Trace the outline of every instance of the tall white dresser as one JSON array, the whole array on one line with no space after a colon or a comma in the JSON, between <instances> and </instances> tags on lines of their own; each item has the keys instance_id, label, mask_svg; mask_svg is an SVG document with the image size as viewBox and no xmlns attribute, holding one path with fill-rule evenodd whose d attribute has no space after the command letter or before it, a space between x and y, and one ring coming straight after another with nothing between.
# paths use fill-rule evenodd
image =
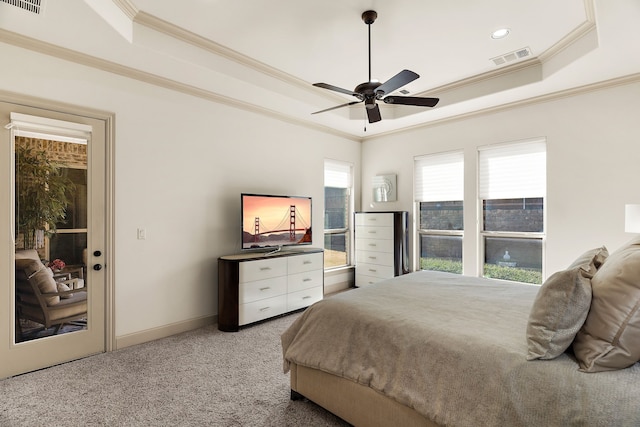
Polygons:
<instances>
[{"instance_id":1,"label":"tall white dresser","mask_svg":"<svg viewBox=\"0 0 640 427\"><path fill-rule=\"evenodd\" d=\"M384 279L408 273L409 269L408 248L408 212L404 211L394 212L355 212L355 247L356 253L355 276L355 283L357 287L369 285Z\"/></svg>"}]
</instances>

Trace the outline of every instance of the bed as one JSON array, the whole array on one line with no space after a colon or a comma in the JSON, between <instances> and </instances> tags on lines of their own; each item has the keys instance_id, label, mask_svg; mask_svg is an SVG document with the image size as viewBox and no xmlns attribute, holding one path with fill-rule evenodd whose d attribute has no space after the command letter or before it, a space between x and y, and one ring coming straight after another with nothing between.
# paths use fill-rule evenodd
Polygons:
<instances>
[{"instance_id":1,"label":"bed","mask_svg":"<svg viewBox=\"0 0 640 427\"><path fill-rule=\"evenodd\" d=\"M401 276L324 299L305 310L282 335L284 370L290 373L292 399L307 398L356 426L499 426L640 425L640 352L640 319L637 308L640 303L640 238L610 255L604 247L587 251L565 270L554 274L541 286L523 284L438 272L421 271ZM602 322L612 326L604 332Z\"/></svg>"}]
</instances>

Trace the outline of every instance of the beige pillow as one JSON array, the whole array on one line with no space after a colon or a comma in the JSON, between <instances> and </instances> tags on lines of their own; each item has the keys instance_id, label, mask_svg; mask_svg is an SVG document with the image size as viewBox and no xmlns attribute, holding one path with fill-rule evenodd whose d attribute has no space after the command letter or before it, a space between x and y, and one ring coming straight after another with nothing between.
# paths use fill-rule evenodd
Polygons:
<instances>
[{"instance_id":1,"label":"beige pillow","mask_svg":"<svg viewBox=\"0 0 640 427\"><path fill-rule=\"evenodd\" d=\"M70 291L71 289L68 285L64 283L58 282L57 285L57 291L59 292L63 292ZM72 297L73 295L73 293L68 293L70 294L60 295L61 300L62 299L67 299Z\"/></svg>"},{"instance_id":2,"label":"beige pillow","mask_svg":"<svg viewBox=\"0 0 640 427\"><path fill-rule=\"evenodd\" d=\"M640 237L634 239L613 253L592 279L592 288L593 294L591 308L584 325L575 338L573 348L581 370L585 372L598 372L625 368L632 365L640 359L640 282Z\"/></svg>"},{"instance_id":3,"label":"beige pillow","mask_svg":"<svg viewBox=\"0 0 640 427\"><path fill-rule=\"evenodd\" d=\"M16 258L15 262L16 272L16 279L21 280L28 280L32 276L38 271L42 269L46 268L42 262L38 259L24 258Z\"/></svg>"},{"instance_id":4,"label":"beige pillow","mask_svg":"<svg viewBox=\"0 0 640 427\"><path fill-rule=\"evenodd\" d=\"M57 284L54 279L52 270L46 267L41 269L31 276L29 280L37 285L41 293L44 294L47 305L51 306L60 303L60 297L56 295L57 296L46 297L46 294L51 293L57 293L58 291Z\"/></svg>"},{"instance_id":5,"label":"beige pillow","mask_svg":"<svg viewBox=\"0 0 640 427\"><path fill-rule=\"evenodd\" d=\"M605 246L585 252L565 270L554 273L543 284L539 290L531 310L527 326L527 339L528 349L527 360L542 359L552 359L562 354L570 345L586 319L591 302L591 278L609 255Z\"/></svg>"},{"instance_id":6,"label":"beige pillow","mask_svg":"<svg viewBox=\"0 0 640 427\"><path fill-rule=\"evenodd\" d=\"M25 259L40 260L37 250L33 249L28 249L24 250L16 250L15 254L15 258L16 260L21 259Z\"/></svg>"}]
</instances>

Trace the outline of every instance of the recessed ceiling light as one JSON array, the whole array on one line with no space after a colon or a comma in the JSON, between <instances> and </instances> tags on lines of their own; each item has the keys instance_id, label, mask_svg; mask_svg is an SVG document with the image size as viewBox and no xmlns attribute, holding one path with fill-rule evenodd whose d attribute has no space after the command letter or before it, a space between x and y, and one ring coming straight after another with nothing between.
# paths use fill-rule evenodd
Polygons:
<instances>
[{"instance_id":1,"label":"recessed ceiling light","mask_svg":"<svg viewBox=\"0 0 640 427\"><path fill-rule=\"evenodd\" d=\"M510 32L511 31L507 28L501 28L492 32L491 37L493 39L501 39L507 37Z\"/></svg>"}]
</instances>

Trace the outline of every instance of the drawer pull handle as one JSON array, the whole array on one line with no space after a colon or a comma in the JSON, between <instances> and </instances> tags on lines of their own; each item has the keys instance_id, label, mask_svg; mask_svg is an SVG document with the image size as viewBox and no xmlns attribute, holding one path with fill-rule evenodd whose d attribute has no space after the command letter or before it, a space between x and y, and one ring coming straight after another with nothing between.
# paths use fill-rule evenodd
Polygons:
<instances>
[{"instance_id":1,"label":"drawer pull handle","mask_svg":"<svg viewBox=\"0 0 640 427\"><path fill-rule=\"evenodd\" d=\"M375 221L378 220L374 217L367 218L371 221Z\"/></svg>"},{"instance_id":2,"label":"drawer pull handle","mask_svg":"<svg viewBox=\"0 0 640 427\"><path fill-rule=\"evenodd\" d=\"M373 247L378 246L374 243L368 243L370 244L368 245Z\"/></svg>"},{"instance_id":3,"label":"drawer pull handle","mask_svg":"<svg viewBox=\"0 0 640 427\"><path fill-rule=\"evenodd\" d=\"M271 267L261 267L260 270L262 271L266 271L271 270Z\"/></svg>"},{"instance_id":4,"label":"drawer pull handle","mask_svg":"<svg viewBox=\"0 0 640 427\"><path fill-rule=\"evenodd\" d=\"M375 234L378 232L374 230L371 230L367 232L370 234Z\"/></svg>"},{"instance_id":5,"label":"drawer pull handle","mask_svg":"<svg viewBox=\"0 0 640 427\"><path fill-rule=\"evenodd\" d=\"M271 289L270 287L264 287L260 288L260 291L265 291Z\"/></svg>"},{"instance_id":6,"label":"drawer pull handle","mask_svg":"<svg viewBox=\"0 0 640 427\"><path fill-rule=\"evenodd\" d=\"M306 260L302 263L305 264L312 264L312 261Z\"/></svg>"},{"instance_id":7,"label":"drawer pull handle","mask_svg":"<svg viewBox=\"0 0 640 427\"><path fill-rule=\"evenodd\" d=\"M268 306L266 307L260 308L260 311L263 312L268 310L271 308Z\"/></svg>"},{"instance_id":8,"label":"drawer pull handle","mask_svg":"<svg viewBox=\"0 0 640 427\"><path fill-rule=\"evenodd\" d=\"M373 269L369 269L370 272L377 272L377 270Z\"/></svg>"},{"instance_id":9,"label":"drawer pull handle","mask_svg":"<svg viewBox=\"0 0 640 427\"><path fill-rule=\"evenodd\" d=\"M304 299L302 300L313 298L310 296L305 296L301 298Z\"/></svg>"},{"instance_id":10,"label":"drawer pull handle","mask_svg":"<svg viewBox=\"0 0 640 427\"><path fill-rule=\"evenodd\" d=\"M305 278L304 277L303 282L308 282L313 280L310 278Z\"/></svg>"},{"instance_id":11,"label":"drawer pull handle","mask_svg":"<svg viewBox=\"0 0 640 427\"><path fill-rule=\"evenodd\" d=\"M374 256L370 256L367 258L375 260L376 259L378 258Z\"/></svg>"}]
</instances>

